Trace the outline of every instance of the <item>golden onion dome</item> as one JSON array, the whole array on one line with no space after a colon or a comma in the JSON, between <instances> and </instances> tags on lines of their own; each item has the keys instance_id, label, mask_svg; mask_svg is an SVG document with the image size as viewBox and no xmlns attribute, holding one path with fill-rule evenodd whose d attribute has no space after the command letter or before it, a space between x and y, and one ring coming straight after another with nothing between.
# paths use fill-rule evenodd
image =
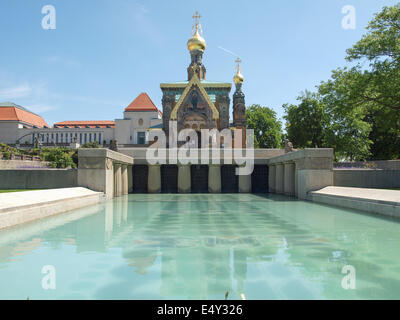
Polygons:
<instances>
[{"instance_id":1,"label":"golden onion dome","mask_svg":"<svg viewBox=\"0 0 400 320\"><path fill-rule=\"evenodd\" d=\"M187 45L189 51L197 50L204 51L206 48L206 42L204 38L199 34L198 30L196 30L195 34L188 40Z\"/></svg>"},{"instance_id":2,"label":"golden onion dome","mask_svg":"<svg viewBox=\"0 0 400 320\"><path fill-rule=\"evenodd\" d=\"M238 84L243 83L244 79L244 77L241 72L241 69L240 64L242 61L239 57L235 60L236 64L237 62L236 73L233 79L235 84Z\"/></svg>"},{"instance_id":3,"label":"golden onion dome","mask_svg":"<svg viewBox=\"0 0 400 320\"><path fill-rule=\"evenodd\" d=\"M240 70L238 70L235 75L233 79L235 81L233 82L237 84L239 83L243 83L244 79L244 76L242 75Z\"/></svg>"}]
</instances>

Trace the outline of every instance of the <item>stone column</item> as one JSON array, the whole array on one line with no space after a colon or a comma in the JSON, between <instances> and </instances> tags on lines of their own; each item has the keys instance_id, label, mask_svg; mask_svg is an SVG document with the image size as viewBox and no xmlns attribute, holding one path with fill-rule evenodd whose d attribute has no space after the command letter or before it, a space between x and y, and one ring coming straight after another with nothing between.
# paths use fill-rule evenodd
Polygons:
<instances>
[{"instance_id":1,"label":"stone column","mask_svg":"<svg viewBox=\"0 0 400 320\"><path fill-rule=\"evenodd\" d=\"M238 179L239 189L239 193L251 193L252 189L251 178L251 174L249 175L239 175Z\"/></svg>"},{"instance_id":2,"label":"stone column","mask_svg":"<svg viewBox=\"0 0 400 320\"><path fill-rule=\"evenodd\" d=\"M178 164L178 192L181 193L190 193L191 191L191 168L190 164L186 165Z\"/></svg>"},{"instance_id":3,"label":"stone column","mask_svg":"<svg viewBox=\"0 0 400 320\"><path fill-rule=\"evenodd\" d=\"M220 193L221 191L221 170L220 165L215 165L211 164L209 165L208 176L208 188L210 193Z\"/></svg>"},{"instance_id":4,"label":"stone column","mask_svg":"<svg viewBox=\"0 0 400 320\"><path fill-rule=\"evenodd\" d=\"M288 162L284 163L284 194L290 196L294 196L295 194L295 166L294 162Z\"/></svg>"},{"instance_id":5,"label":"stone column","mask_svg":"<svg viewBox=\"0 0 400 320\"><path fill-rule=\"evenodd\" d=\"M123 195L127 195L128 193L128 170L127 165L121 165L121 194Z\"/></svg>"},{"instance_id":6,"label":"stone column","mask_svg":"<svg viewBox=\"0 0 400 320\"><path fill-rule=\"evenodd\" d=\"M275 188L275 192L279 194L282 194L284 191L284 167L282 163L278 163L277 165L276 163L276 175Z\"/></svg>"},{"instance_id":7,"label":"stone column","mask_svg":"<svg viewBox=\"0 0 400 320\"><path fill-rule=\"evenodd\" d=\"M132 165L128 165L128 193L132 193L133 191L133 174L132 176L133 171L133 167Z\"/></svg>"},{"instance_id":8,"label":"stone column","mask_svg":"<svg viewBox=\"0 0 400 320\"><path fill-rule=\"evenodd\" d=\"M269 166L268 178L269 180L269 193L275 193L276 191L276 166L277 165L273 164Z\"/></svg>"},{"instance_id":9,"label":"stone column","mask_svg":"<svg viewBox=\"0 0 400 320\"><path fill-rule=\"evenodd\" d=\"M122 191L121 187L117 187L117 185L121 184L121 164L132 166L133 162L133 158L117 152L112 151L108 149L99 148L89 149L80 148L78 151L79 164L78 171L78 186L85 187L95 191L104 192L107 199L111 199L114 197L118 196L118 188ZM116 174L118 170L120 174Z\"/></svg>"},{"instance_id":10,"label":"stone column","mask_svg":"<svg viewBox=\"0 0 400 320\"><path fill-rule=\"evenodd\" d=\"M161 191L161 166L159 165L149 165L148 168L148 193L160 193Z\"/></svg>"},{"instance_id":11,"label":"stone column","mask_svg":"<svg viewBox=\"0 0 400 320\"><path fill-rule=\"evenodd\" d=\"M115 163L114 164L114 197L118 197L121 196L122 192L121 187L121 164Z\"/></svg>"}]
</instances>

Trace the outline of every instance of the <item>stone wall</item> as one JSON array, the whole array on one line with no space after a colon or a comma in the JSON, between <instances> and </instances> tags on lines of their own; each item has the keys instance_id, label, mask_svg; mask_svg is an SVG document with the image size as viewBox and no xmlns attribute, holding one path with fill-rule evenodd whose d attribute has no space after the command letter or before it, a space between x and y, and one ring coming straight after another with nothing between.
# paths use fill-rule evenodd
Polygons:
<instances>
[{"instance_id":1,"label":"stone wall","mask_svg":"<svg viewBox=\"0 0 400 320\"><path fill-rule=\"evenodd\" d=\"M300 199L307 199L308 193L325 187L333 185L333 149L305 149L288 153L269 159L268 158L269 174L269 192L291 196L295 196Z\"/></svg>"},{"instance_id":2,"label":"stone wall","mask_svg":"<svg viewBox=\"0 0 400 320\"><path fill-rule=\"evenodd\" d=\"M43 168L47 168L48 166L48 162L35 161L19 160L0 160L0 170L19 169L26 169Z\"/></svg>"},{"instance_id":3,"label":"stone wall","mask_svg":"<svg viewBox=\"0 0 400 320\"><path fill-rule=\"evenodd\" d=\"M384 189L395 188L400 188L400 170L382 170L360 169L334 169L334 186L348 187L369 188L380 188Z\"/></svg>"},{"instance_id":4,"label":"stone wall","mask_svg":"<svg viewBox=\"0 0 400 320\"><path fill-rule=\"evenodd\" d=\"M341 168L344 169L356 168L363 169L370 169L393 170L400 170L400 160L375 160L377 161L357 162L344 162L334 163L334 168L337 169Z\"/></svg>"},{"instance_id":5,"label":"stone wall","mask_svg":"<svg viewBox=\"0 0 400 320\"><path fill-rule=\"evenodd\" d=\"M0 170L0 189L47 189L60 188L77 187L77 169L30 169L28 170Z\"/></svg>"}]
</instances>

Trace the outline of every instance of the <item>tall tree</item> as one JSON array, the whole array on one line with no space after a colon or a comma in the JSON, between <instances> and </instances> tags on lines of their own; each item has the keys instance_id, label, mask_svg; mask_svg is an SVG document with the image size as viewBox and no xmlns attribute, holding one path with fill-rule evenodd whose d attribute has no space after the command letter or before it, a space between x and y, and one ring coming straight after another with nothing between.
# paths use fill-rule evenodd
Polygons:
<instances>
[{"instance_id":1,"label":"tall tree","mask_svg":"<svg viewBox=\"0 0 400 320\"><path fill-rule=\"evenodd\" d=\"M337 159L361 160L368 159L395 159L400 158L400 12L400 4L390 7L384 7L380 13L376 14L368 26L366 35L351 48L347 50L347 60L353 63L352 67L339 68L333 71L330 79L320 84L318 91L319 96L314 96L311 100L306 96L300 97L300 104L296 106L284 106L286 111L287 129L289 138L297 143L298 147L308 146L318 140L315 136L320 135L321 146L334 146ZM322 118L321 127L313 119L318 106L322 107L326 116ZM307 127L314 132L306 134Z\"/></svg>"},{"instance_id":2,"label":"tall tree","mask_svg":"<svg viewBox=\"0 0 400 320\"><path fill-rule=\"evenodd\" d=\"M349 70L345 68L333 71L332 78L326 82L322 82L319 88L319 92L322 102L325 106L325 111L329 116L329 124L325 133L325 141L328 146L332 146L335 150L335 155L337 160L366 160L370 155L370 150L371 140L368 138L371 131L371 125L365 121L367 114L366 105L359 102L359 93L364 90L367 79L364 74L355 68Z\"/></svg>"},{"instance_id":3,"label":"tall tree","mask_svg":"<svg viewBox=\"0 0 400 320\"><path fill-rule=\"evenodd\" d=\"M362 71L364 61L369 61L369 67L363 74L357 101L358 105L363 105L366 109L366 116L364 120L371 126L371 131L369 137L372 141L371 150L372 158L377 159L395 159L400 158L400 49L400 4L390 7L384 7L380 13L376 14L373 20L369 24L367 28L367 34L351 48L347 50L347 60L351 62L357 62L357 70Z\"/></svg>"},{"instance_id":4,"label":"tall tree","mask_svg":"<svg viewBox=\"0 0 400 320\"><path fill-rule=\"evenodd\" d=\"M297 98L299 105L287 104L283 105L285 112L284 118L286 121L286 127L287 137L293 144L297 148L305 148L324 147L326 146L325 139L328 122L328 115L326 114L324 105L320 100L319 94L313 93L307 91Z\"/></svg>"},{"instance_id":5,"label":"tall tree","mask_svg":"<svg viewBox=\"0 0 400 320\"><path fill-rule=\"evenodd\" d=\"M276 112L271 109L267 107L263 107L257 104L254 104L247 108L246 112L247 120L247 127L254 130L254 136L255 140L254 144L255 148L280 148L282 145L282 127L281 123L277 118Z\"/></svg>"}]
</instances>

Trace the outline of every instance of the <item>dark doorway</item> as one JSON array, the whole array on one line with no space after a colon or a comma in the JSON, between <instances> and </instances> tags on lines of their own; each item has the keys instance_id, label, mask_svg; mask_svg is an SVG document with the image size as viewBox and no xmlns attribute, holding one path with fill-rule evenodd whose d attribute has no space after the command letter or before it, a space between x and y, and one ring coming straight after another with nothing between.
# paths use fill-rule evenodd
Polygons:
<instances>
[{"instance_id":1,"label":"dark doorway","mask_svg":"<svg viewBox=\"0 0 400 320\"><path fill-rule=\"evenodd\" d=\"M252 193L268 193L268 166L266 165L255 165L254 168L251 178L252 186Z\"/></svg>"},{"instance_id":2,"label":"dark doorway","mask_svg":"<svg viewBox=\"0 0 400 320\"><path fill-rule=\"evenodd\" d=\"M133 165L132 173L133 175L133 193L147 193L148 191L148 166L146 165Z\"/></svg>"},{"instance_id":3,"label":"dark doorway","mask_svg":"<svg viewBox=\"0 0 400 320\"><path fill-rule=\"evenodd\" d=\"M161 175L162 193L177 193L178 191L178 166L176 165L162 165L161 168Z\"/></svg>"},{"instance_id":4,"label":"dark doorway","mask_svg":"<svg viewBox=\"0 0 400 320\"><path fill-rule=\"evenodd\" d=\"M238 193L238 177L236 174L236 166L234 165L222 165L221 168L221 193Z\"/></svg>"},{"instance_id":5,"label":"dark doorway","mask_svg":"<svg viewBox=\"0 0 400 320\"><path fill-rule=\"evenodd\" d=\"M191 192L194 193L208 193L208 165L192 165L191 168Z\"/></svg>"}]
</instances>

